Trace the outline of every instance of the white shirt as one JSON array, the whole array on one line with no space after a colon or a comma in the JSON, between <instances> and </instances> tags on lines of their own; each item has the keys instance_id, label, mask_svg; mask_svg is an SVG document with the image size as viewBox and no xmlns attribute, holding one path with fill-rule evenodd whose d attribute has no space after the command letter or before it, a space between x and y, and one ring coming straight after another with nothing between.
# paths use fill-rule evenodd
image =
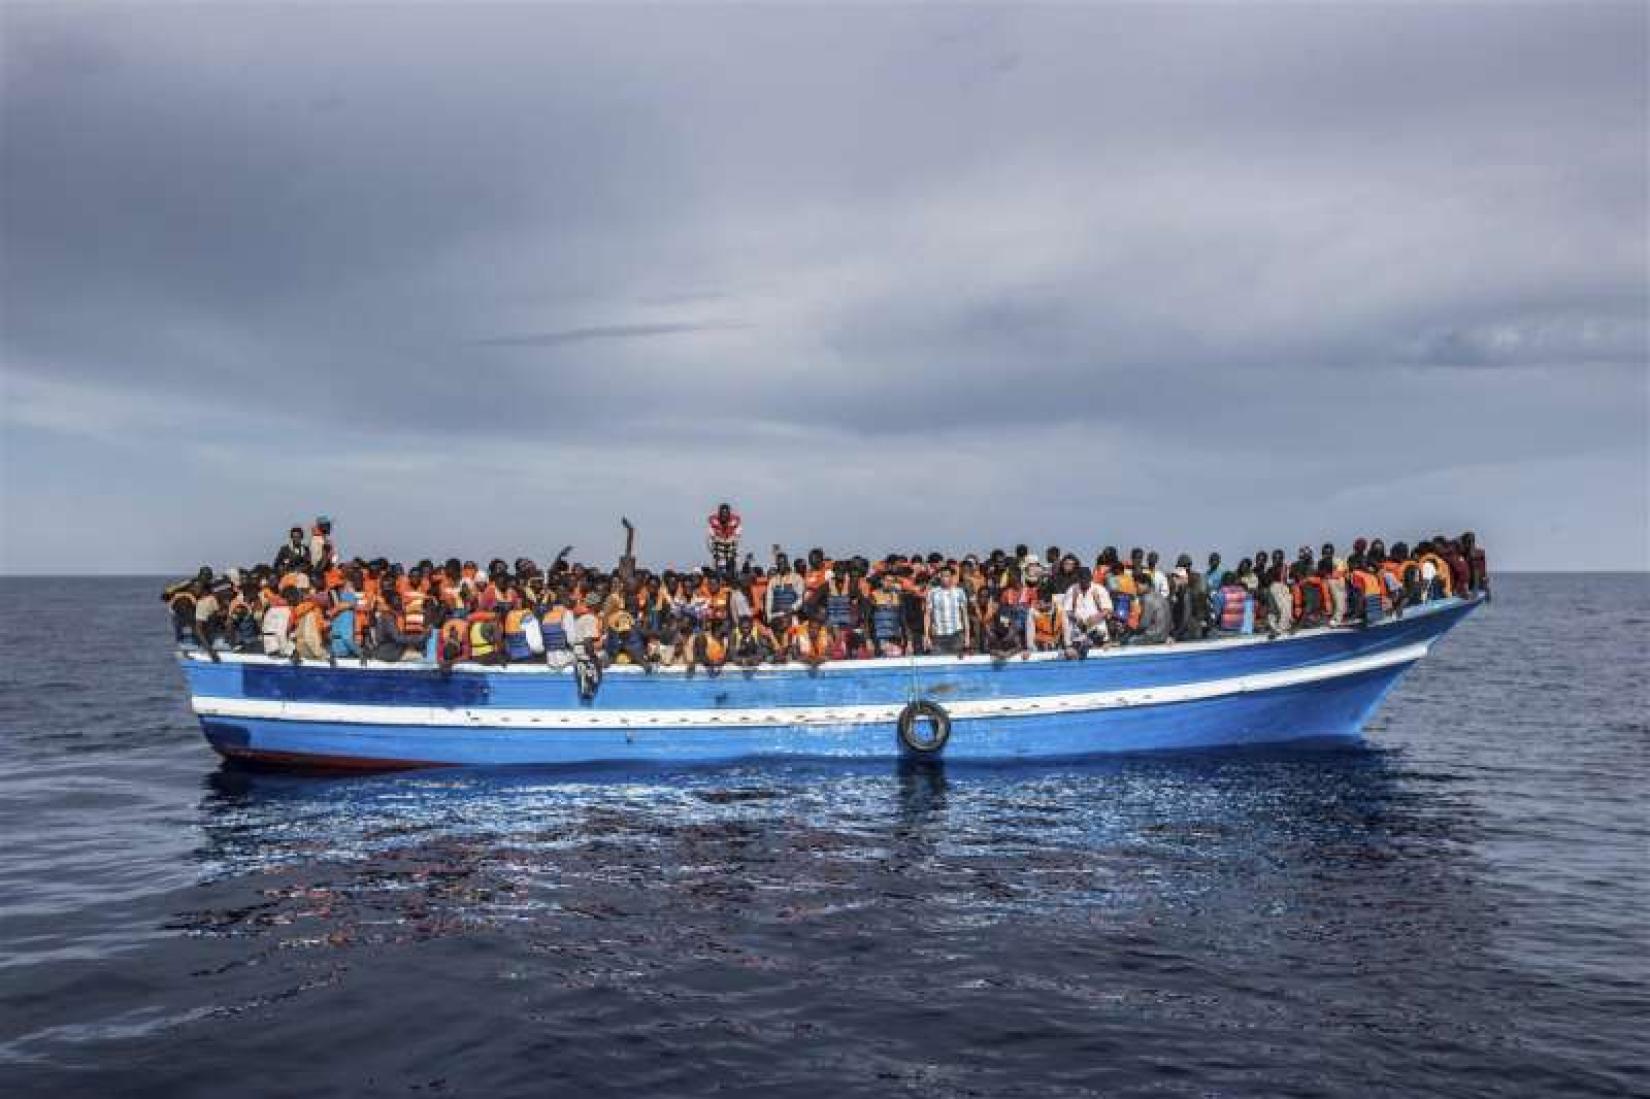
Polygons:
<instances>
[{"instance_id":1,"label":"white shirt","mask_svg":"<svg viewBox=\"0 0 1650 1099\"><path fill-rule=\"evenodd\" d=\"M1087 627L1102 621L1111 614L1113 606L1110 596L1102 585L1092 584L1085 590L1079 585L1074 584L1060 596L1059 604L1065 616L1068 639L1072 630L1081 627Z\"/></svg>"},{"instance_id":2,"label":"white shirt","mask_svg":"<svg viewBox=\"0 0 1650 1099\"><path fill-rule=\"evenodd\" d=\"M261 620L261 631L262 647L265 654L282 656L291 655L292 643L289 633L291 614L290 608L284 605L272 605L265 610Z\"/></svg>"},{"instance_id":3,"label":"white shirt","mask_svg":"<svg viewBox=\"0 0 1650 1099\"><path fill-rule=\"evenodd\" d=\"M572 630L569 634L570 641L576 645L599 639L600 633L599 620L595 614L587 611L584 615L580 615L574 620Z\"/></svg>"},{"instance_id":4,"label":"white shirt","mask_svg":"<svg viewBox=\"0 0 1650 1099\"><path fill-rule=\"evenodd\" d=\"M928 597L934 635L943 637L955 635L963 631L968 598L962 588L954 586L950 588L938 587L931 590Z\"/></svg>"}]
</instances>

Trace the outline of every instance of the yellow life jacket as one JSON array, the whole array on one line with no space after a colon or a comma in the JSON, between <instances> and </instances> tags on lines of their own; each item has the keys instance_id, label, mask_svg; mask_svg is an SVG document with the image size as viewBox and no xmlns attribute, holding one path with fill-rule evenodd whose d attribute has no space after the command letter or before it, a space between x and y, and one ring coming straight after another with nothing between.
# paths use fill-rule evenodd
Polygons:
<instances>
[{"instance_id":1,"label":"yellow life jacket","mask_svg":"<svg viewBox=\"0 0 1650 1099\"><path fill-rule=\"evenodd\" d=\"M478 612L471 615L469 628L470 654L472 658L481 658L492 654L498 647L498 639L496 616L490 612Z\"/></svg>"}]
</instances>

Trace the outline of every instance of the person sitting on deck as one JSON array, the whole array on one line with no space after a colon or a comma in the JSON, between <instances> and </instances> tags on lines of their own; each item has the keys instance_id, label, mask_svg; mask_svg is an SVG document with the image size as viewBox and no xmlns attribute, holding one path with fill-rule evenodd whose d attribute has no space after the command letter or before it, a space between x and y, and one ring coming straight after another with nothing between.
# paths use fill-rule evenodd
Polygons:
<instances>
[{"instance_id":1,"label":"person sitting on deck","mask_svg":"<svg viewBox=\"0 0 1650 1099\"><path fill-rule=\"evenodd\" d=\"M1017 655L1023 658L1029 656L1031 649L1029 637L1029 615L1025 607L999 601L992 603L983 628L983 648L985 653L998 660L1005 660Z\"/></svg>"},{"instance_id":2,"label":"person sitting on deck","mask_svg":"<svg viewBox=\"0 0 1650 1099\"><path fill-rule=\"evenodd\" d=\"M1190 555L1181 553L1171 576L1171 601L1175 621L1174 636L1181 641L1198 641L1204 638L1208 630L1210 614L1210 593L1203 573L1195 569Z\"/></svg>"},{"instance_id":3,"label":"person sitting on deck","mask_svg":"<svg viewBox=\"0 0 1650 1099\"><path fill-rule=\"evenodd\" d=\"M1326 623L1333 609L1330 582L1332 567L1330 562L1319 560L1315 564L1306 562L1297 563L1296 602L1296 615L1299 626L1304 629L1321 627Z\"/></svg>"},{"instance_id":4,"label":"person sitting on deck","mask_svg":"<svg viewBox=\"0 0 1650 1099\"><path fill-rule=\"evenodd\" d=\"M746 615L738 618L729 633L727 648L729 660L745 668L753 668L761 664L772 662L778 648L773 635L767 626L754 620L752 616Z\"/></svg>"},{"instance_id":5,"label":"person sitting on deck","mask_svg":"<svg viewBox=\"0 0 1650 1099\"><path fill-rule=\"evenodd\" d=\"M828 659L829 638L822 612L811 612L805 609L794 620L783 639L787 657L815 667Z\"/></svg>"},{"instance_id":6,"label":"person sitting on deck","mask_svg":"<svg viewBox=\"0 0 1650 1099\"><path fill-rule=\"evenodd\" d=\"M1066 651L1066 640L1067 634L1064 613L1056 603L1046 594L1039 592L1030 610L1029 619L1030 646L1034 652L1047 652Z\"/></svg>"},{"instance_id":7,"label":"person sitting on deck","mask_svg":"<svg viewBox=\"0 0 1650 1099\"><path fill-rule=\"evenodd\" d=\"M287 589L284 593L276 591L271 581L260 586L258 602L263 610L259 622L261 648L264 655L283 659L292 657L294 644L292 633L292 607L298 598L296 589Z\"/></svg>"},{"instance_id":8,"label":"person sitting on deck","mask_svg":"<svg viewBox=\"0 0 1650 1099\"><path fill-rule=\"evenodd\" d=\"M1092 571L1082 567L1077 574L1075 583L1061 594L1057 602L1063 616L1065 628L1065 648L1080 658L1086 655L1090 649L1104 646L1108 640L1107 621L1113 617L1114 607L1105 587L1095 583Z\"/></svg>"},{"instance_id":9,"label":"person sitting on deck","mask_svg":"<svg viewBox=\"0 0 1650 1099\"><path fill-rule=\"evenodd\" d=\"M1221 634L1247 636L1254 633L1254 596L1240 581L1237 575L1229 571L1222 574L1220 584L1211 597L1214 622L1216 631Z\"/></svg>"},{"instance_id":10,"label":"person sitting on deck","mask_svg":"<svg viewBox=\"0 0 1650 1099\"><path fill-rule=\"evenodd\" d=\"M693 627L685 627L686 636L679 647L678 661L691 675L698 667L703 667L713 675L719 672L727 656L726 646L715 628L703 626Z\"/></svg>"},{"instance_id":11,"label":"person sitting on deck","mask_svg":"<svg viewBox=\"0 0 1650 1099\"><path fill-rule=\"evenodd\" d=\"M321 592L314 592L298 601L293 611L294 661L309 661L334 662L329 645L328 628L326 622L326 595Z\"/></svg>"},{"instance_id":12,"label":"person sitting on deck","mask_svg":"<svg viewBox=\"0 0 1650 1099\"><path fill-rule=\"evenodd\" d=\"M1142 572L1142 588L1139 599L1141 609L1138 626L1130 640L1131 644L1163 644L1172 641L1172 620L1170 604L1166 596L1158 591L1148 572Z\"/></svg>"},{"instance_id":13,"label":"person sitting on deck","mask_svg":"<svg viewBox=\"0 0 1650 1099\"><path fill-rule=\"evenodd\" d=\"M360 582L360 575L352 571L342 575L328 591L330 602L327 609L329 616L329 651L334 658L361 657L362 653L358 643L359 628L358 605L362 600L355 586Z\"/></svg>"}]
</instances>

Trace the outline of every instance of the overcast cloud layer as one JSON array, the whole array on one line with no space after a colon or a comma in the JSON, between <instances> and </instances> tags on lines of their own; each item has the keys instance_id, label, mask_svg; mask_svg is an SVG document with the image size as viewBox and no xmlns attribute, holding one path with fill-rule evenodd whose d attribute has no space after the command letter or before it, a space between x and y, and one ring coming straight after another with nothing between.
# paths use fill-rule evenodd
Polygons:
<instances>
[{"instance_id":1,"label":"overcast cloud layer","mask_svg":"<svg viewBox=\"0 0 1650 1099\"><path fill-rule=\"evenodd\" d=\"M0 27L1 570L158 571L263 557L292 522L331 513L346 553L547 556L569 541L590 559L616 554L619 513L639 522L643 556L686 563L700 551L702 515L724 497L745 511L751 543L885 550L1058 542L1090 553L1104 543L1202 551L1476 527L1505 567L1650 566L1645 6L1279 6L945 9L5 6Z\"/></svg>"}]
</instances>

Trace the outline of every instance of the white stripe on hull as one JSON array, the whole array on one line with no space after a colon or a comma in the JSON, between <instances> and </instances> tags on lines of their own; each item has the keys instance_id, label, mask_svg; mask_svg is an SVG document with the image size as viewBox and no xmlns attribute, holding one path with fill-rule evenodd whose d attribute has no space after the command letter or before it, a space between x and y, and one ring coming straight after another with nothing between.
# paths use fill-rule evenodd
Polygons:
<instances>
[{"instance_id":1,"label":"white stripe on hull","mask_svg":"<svg viewBox=\"0 0 1650 1099\"><path fill-rule=\"evenodd\" d=\"M612 729L639 728L704 728L886 724L896 720L905 703L867 705L669 710L520 709L393 706L192 696L193 707L198 716L389 726L430 727ZM954 719L982 719L1070 713L1191 702L1308 684L1414 663L1427 653L1430 641L1338 662L1193 683L1072 694L960 701L944 705Z\"/></svg>"}]
</instances>

